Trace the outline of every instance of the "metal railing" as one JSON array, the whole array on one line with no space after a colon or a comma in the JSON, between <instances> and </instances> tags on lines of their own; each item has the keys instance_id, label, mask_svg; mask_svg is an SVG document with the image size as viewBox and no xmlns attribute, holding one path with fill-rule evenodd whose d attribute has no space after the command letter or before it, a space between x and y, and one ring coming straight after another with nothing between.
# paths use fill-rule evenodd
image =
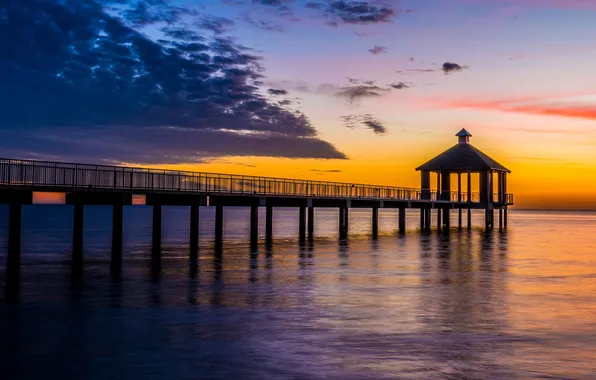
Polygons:
<instances>
[{"instance_id":1,"label":"metal railing","mask_svg":"<svg viewBox=\"0 0 596 380\"><path fill-rule=\"evenodd\" d=\"M26 160L4 159L0 158L0 185L41 189L48 191L52 189L106 189L148 192L225 193L230 194L294 196L311 197L389 200L418 200L437 201L437 191L430 191L430 196L422 197L422 189L400 187L278 178L196 172L113 166ZM458 202L458 192L450 192L449 197L439 196L439 201ZM480 199L478 193L472 193L472 202L476 202ZM468 201L467 193L462 193L462 201Z\"/></svg>"}]
</instances>

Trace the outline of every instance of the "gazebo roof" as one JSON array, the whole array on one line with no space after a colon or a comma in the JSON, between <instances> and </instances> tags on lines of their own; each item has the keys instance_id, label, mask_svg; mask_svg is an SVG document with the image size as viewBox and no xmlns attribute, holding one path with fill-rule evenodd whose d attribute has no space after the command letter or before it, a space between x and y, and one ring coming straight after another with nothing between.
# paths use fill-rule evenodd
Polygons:
<instances>
[{"instance_id":1,"label":"gazebo roof","mask_svg":"<svg viewBox=\"0 0 596 380\"><path fill-rule=\"evenodd\" d=\"M480 171L489 170L504 171L510 173L511 171L470 144L466 138L472 135L464 129L455 135L459 137L459 143L432 159L415 169L417 170L432 171L450 171L454 172L463 171Z\"/></svg>"}]
</instances>

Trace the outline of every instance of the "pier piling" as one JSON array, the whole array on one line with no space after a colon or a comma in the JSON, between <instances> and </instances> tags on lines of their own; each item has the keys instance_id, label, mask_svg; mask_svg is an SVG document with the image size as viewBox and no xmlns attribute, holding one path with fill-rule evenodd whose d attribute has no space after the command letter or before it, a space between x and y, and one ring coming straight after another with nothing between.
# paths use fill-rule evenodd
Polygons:
<instances>
[{"instance_id":1,"label":"pier piling","mask_svg":"<svg viewBox=\"0 0 596 380\"><path fill-rule=\"evenodd\" d=\"M460 208L458 208L458 228L461 229L462 229L462 209Z\"/></svg>"},{"instance_id":2,"label":"pier piling","mask_svg":"<svg viewBox=\"0 0 596 380\"><path fill-rule=\"evenodd\" d=\"M449 231L450 227L450 208L445 208L443 211L443 228L448 231Z\"/></svg>"},{"instance_id":3,"label":"pier piling","mask_svg":"<svg viewBox=\"0 0 596 380\"><path fill-rule=\"evenodd\" d=\"M302 242L306 239L306 206L300 206L299 209L299 241Z\"/></svg>"},{"instance_id":4,"label":"pier piling","mask_svg":"<svg viewBox=\"0 0 596 380\"><path fill-rule=\"evenodd\" d=\"M111 261L111 268L116 271L120 270L122 265L122 253L123 231L123 203L117 203L113 205L112 220L112 238Z\"/></svg>"},{"instance_id":5,"label":"pier piling","mask_svg":"<svg viewBox=\"0 0 596 380\"><path fill-rule=\"evenodd\" d=\"M251 205L250 218L250 242L252 247L255 248L258 243L258 233L259 227L258 223L259 219L259 207L256 205Z\"/></svg>"},{"instance_id":6,"label":"pier piling","mask_svg":"<svg viewBox=\"0 0 596 380\"><path fill-rule=\"evenodd\" d=\"M73 221L73 235L72 258L72 262L73 266L78 267L82 266L83 261L84 229L84 205L80 203L74 204Z\"/></svg>"},{"instance_id":7,"label":"pier piling","mask_svg":"<svg viewBox=\"0 0 596 380\"><path fill-rule=\"evenodd\" d=\"M308 208L308 240L313 242L314 238L314 207L310 206Z\"/></svg>"},{"instance_id":8,"label":"pier piling","mask_svg":"<svg viewBox=\"0 0 596 380\"><path fill-rule=\"evenodd\" d=\"M400 207L398 210L398 220L399 218L398 226L398 230L400 234L404 234L406 231L406 211L405 207Z\"/></svg>"},{"instance_id":9,"label":"pier piling","mask_svg":"<svg viewBox=\"0 0 596 380\"><path fill-rule=\"evenodd\" d=\"M216 204L215 227L215 243L216 249L218 252L221 248L223 243L223 223L224 225L223 217L224 219L223 210L223 205L219 204L217 206Z\"/></svg>"},{"instance_id":10,"label":"pier piling","mask_svg":"<svg viewBox=\"0 0 596 380\"><path fill-rule=\"evenodd\" d=\"M153 215L152 220L152 259L161 259L162 227L162 207L159 203L152 206Z\"/></svg>"},{"instance_id":11,"label":"pier piling","mask_svg":"<svg viewBox=\"0 0 596 380\"><path fill-rule=\"evenodd\" d=\"M196 257L198 253L199 235L199 204L192 204L190 207L190 240L189 244L190 252L190 257Z\"/></svg>"},{"instance_id":12,"label":"pier piling","mask_svg":"<svg viewBox=\"0 0 596 380\"><path fill-rule=\"evenodd\" d=\"M267 205L266 208L266 239L267 243L271 243L273 238L273 208L271 205Z\"/></svg>"},{"instance_id":13,"label":"pier piling","mask_svg":"<svg viewBox=\"0 0 596 380\"><path fill-rule=\"evenodd\" d=\"M372 218L371 225L372 223L372 234L373 238L378 236L379 222L379 211L378 207L373 207L371 216Z\"/></svg>"}]
</instances>

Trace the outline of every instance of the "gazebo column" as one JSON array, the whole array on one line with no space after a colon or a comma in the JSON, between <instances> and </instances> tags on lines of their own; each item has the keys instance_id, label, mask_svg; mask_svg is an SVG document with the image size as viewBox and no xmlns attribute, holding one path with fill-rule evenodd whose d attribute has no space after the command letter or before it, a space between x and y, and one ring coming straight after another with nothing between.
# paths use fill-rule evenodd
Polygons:
<instances>
[{"instance_id":1,"label":"gazebo column","mask_svg":"<svg viewBox=\"0 0 596 380\"><path fill-rule=\"evenodd\" d=\"M421 199L424 200L430 200L431 198L430 184L431 180L430 175L430 171L421 171Z\"/></svg>"},{"instance_id":2,"label":"gazebo column","mask_svg":"<svg viewBox=\"0 0 596 380\"><path fill-rule=\"evenodd\" d=\"M479 193L480 191L480 201L484 206L488 207L488 203L489 199L488 194L489 190L488 187L489 178L488 171L481 171L480 174Z\"/></svg>"},{"instance_id":3,"label":"gazebo column","mask_svg":"<svg viewBox=\"0 0 596 380\"><path fill-rule=\"evenodd\" d=\"M461 202L463 201L462 196L462 188L461 173L458 173L458 203L460 203L460 205L458 205L458 228L461 229L462 227L462 213Z\"/></svg>"},{"instance_id":4,"label":"gazebo column","mask_svg":"<svg viewBox=\"0 0 596 380\"><path fill-rule=\"evenodd\" d=\"M421 200L426 200L431 201L431 175L430 171L423 170L421 173ZM420 226L421 230L426 230L427 220L426 222L427 215L425 207L420 207Z\"/></svg>"},{"instance_id":5,"label":"gazebo column","mask_svg":"<svg viewBox=\"0 0 596 380\"><path fill-rule=\"evenodd\" d=\"M504 198L503 219L503 226L506 230L508 221L508 216L507 191L507 172L503 172L502 175L502 189Z\"/></svg>"},{"instance_id":6,"label":"gazebo column","mask_svg":"<svg viewBox=\"0 0 596 380\"><path fill-rule=\"evenodd\" d=\"M451 201L451 195L450 172L441 172L441 200L447 201Z\"/></svg>"},{"instance_id":7,"label":"gazebo column","mask_svg":"<svg viewBox=\"0 0 596 380\"><path fill-rule=\"evenodd\" d=\"M451 173L448 171L442 171L441 174L441 200L449 202L451 201L451 185L450 181ZM442 226L447 229L451 228L450 227L450 207L445 207L442 211Z\"/></svg>"},{"instance_id":8,"label":"gazebo column","mask_svg":"<svg viewBox=\"0 0 596 380\"><path fill-rule=\"evenodd\" d=\"M437 172L437 184L436 186L437 192L436 201L441 200L442 189L441 184L441 172Z\"/></svg>"},{"instance_id":9,"label":"gazebo column","mask_svg":"<svg viewBox=\"0 0 596 380\"><path fill-rule=\"evenodd\" d=\"M473 200L472 195L472 177L470 172L468 172L467 175L467 199L468 203L472 203ZM467 213L467 225L468 229L472 229L472 215L471 208L468 208Z\"/></svg>"}]
</instances>

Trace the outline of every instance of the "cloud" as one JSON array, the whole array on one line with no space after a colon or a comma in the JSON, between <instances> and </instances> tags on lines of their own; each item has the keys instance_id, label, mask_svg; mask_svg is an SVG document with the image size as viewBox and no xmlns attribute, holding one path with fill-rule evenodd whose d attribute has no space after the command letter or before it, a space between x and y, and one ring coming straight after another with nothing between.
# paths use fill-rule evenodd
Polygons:
<instances>
[{"instance_id":1,"label":"cloud","mask_svg":"<svg viewBox=\"0 0 596 380\"><path fill-rule=\"evenodd\" d=\"M173 6L166 0L127 1L123 0L86 1L6 0L0 22L0 72L0 102L4 105L0 123L0 149L21 156L45 155L79 160L147 163L190 162L213 156L255 155L264 156L326 158L346 158L334 146L319 139L316 130L305 115L287 108L259 94L263 71L260 58L251 54L249 50L227 38L205 32L214 28L197 29L198 20L195 12ZM151 38L134 27L163 23L163 37ZM184 26L193 19L194 30Z\"/></svg>"},{"instance_id":2,"label":"cloud","mask_svg":"<svg viewBox=\"0 0 596 380\"><path fill-rule=\"evenodd\" d=\"M446 62L442 65L442 69L445 74L448 74L452 72L462 71L464 69L469 68L466 66L462 66L456 63L450 62Z\"/></svg>"},{"instance_id":3,"label":"cloud","mask_svg":"<svg viewBox=\"0 0 596 380\"><path fill-rule=\"evenodd\" d=\"M388 90L375 85L355 85L353 86L347 86L343 87L335 93L336 96L341 97L347 98L350 103L353 103L363 98L374 97L378 97Z\"/></svg>"},{"instance_id":4,"label":"cloud","mask_svg":"<svg viewBox=\"0 0 596 380\"><path fill-rule=\"evenodd\" d=\"M340 118L345 126L353 129L360 125L365 127L371 130L376 134L382 135L387 133L387 130L383 123L370 114L362 114L360 115L355 115L341 116Z\"/></svg>"},{"instance_id":5,"label":"cloud","mask_svg":"<svg viewBox=\"0 0 596 380\"><path fill-rule=\"evenodd\" d=\"M472 4L484 4L505 6L528 7L553 8L575 9L586 10L596 10L596 3L592 0L464 0L465 3Z\"/></svg>"},{"instance_id":6,"label":"cloud","mask_svg":"<svg viewBox=\"0 0 596 380\"><path fill-rule=\"evenodd\" d=\"M325 173L338 173L342 172L342 170L336 169L330 169L326 170L318 169L311 169L310 171L314 172Z\"/></svg>"},{"instance_id":7,"label":"cloud","mask_svg":"<svg viewBox=\"0 0 596 380\"><path fill-rule=\"evenodd\" d=\"M306 4L306 8L316 9L324 16L330 19L330 22L350 24L375 24L391 22L397 15L398 11L387 2L373 1L353 1L331 0L325 1L312 1Z\"/></svg>"},{"instance_id":8,"label":"cloud","mask_svg":"<svg viewBox=\"0 0 596 380\"><path fill-rule=\"evenodd\" d=\"M331 83L327 83L319 85L310 85L302 81L266 81L266 84L270 86L302 92L333 95L333 96L346 99L349 103L353 104L365 98L384 96L394 90L400 90L410 88L411 84L403 82L392 83L385 86L381 86L370 80L362 80L354 78L347 78L349 84L341 85Z\"/></svg>"},{"instance_id":9,"label":"cloud","mask_svg":"<svg viewBox=\"0 0 596 380\"><path fill-rule=\"evenodd\" d=\"M387 50L388 48L384 46L380 46L376 45L372 47L372 48L368 50L371 54L375 55L387 53Z\"/></svg>"},{"instance_id":10,"label":"cloud","mask_svg":"<svg viewBox=\"0 0 596 380\"><path fill-rule=\"evenodd\" d=\"M404 82L396 82L398 83L393 83L389 85L391 88L399 90L404 89L410 88L412 86Z\"/></svg>"},{"instance_id":11,"label":"cloud","mask_svg":"<svg viewBox=\"0 0 596 380\"><path fill-rule=\"evenodd\" d=\"M288 91L284 89L277 89L269 88L267 92L272 95L287 95L288 93Z\"/></svg>"},{"instance_id":12,"label":"cloud","mask_svg":"<svg viewBox=\"0 0 596 380\"><path fill-rule=\"evenodd\" d=\"M201 19L198 23L198 26L203 29L208 30L216 34L222 34L226 32L235 25L234 21L223 17L207 16Z\"/></svg>"},{"instance_id":13,"label":"cloud","mask_svg":"<svg viewBox=\"0 0 596 380\"><path fill-rule=\"evenodd\" d=\"M257 20L253 19L250 15L245 14L237 18L247 24L259 29L267 31L280 32L286 32L287 30L284 25L266 20L261 19Z\"/></svg>"},{"instance_id":14,"label":"cloud","mask_svg":"<svg viewBox=\"0 0 596 380\"><path fill-rule=\"evenodd\" d=\"M545 99L528 97L529 98L488 100L472 100L464 99L442 102L450 108L464 108L481 109L494 111L518 113L545 116L551 116L591 120L596 120L596 105L588 103L559 102Z\"/></svg>"}]
</instances>

